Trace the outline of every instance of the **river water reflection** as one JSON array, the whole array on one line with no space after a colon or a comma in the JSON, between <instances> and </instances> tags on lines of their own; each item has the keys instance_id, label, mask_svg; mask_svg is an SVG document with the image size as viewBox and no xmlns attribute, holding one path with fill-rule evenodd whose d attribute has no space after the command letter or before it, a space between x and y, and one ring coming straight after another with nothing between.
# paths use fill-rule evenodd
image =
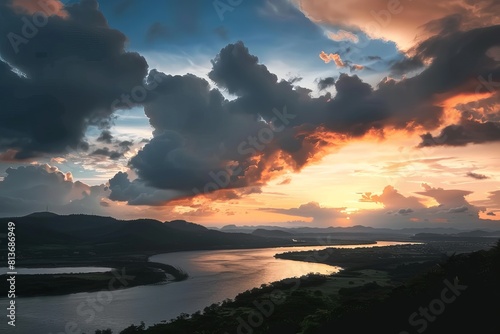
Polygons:
<instances>
[{"instance_id":1,"label":"river water reflection","mask_svg":"<svg viewBox=\"0 0 500 334\"><path fill-rule=\"evenodd\" d=\"M182 252L159 254L151 257L150 261L159 262L177 266L188 272L190 278L184 281L159 285L140 286L99 295L98 292L30 298L20 298L16 299L17 313L16 330L6 325L6 321L0 322L0 333L5 328L10 333L49 333L56 334L73 332L65 329L66 326L75 327L83 333L93 334L96 329L111 328L115 334L133 323L138 324L142 321L150 325L174 318L181 313L193 313L211 304L229 298L233 298L240 292L268 283L290 277L304 275L311 272L326 274L337 272L341 268L326 265L273 258L275 254L290 251L322 249L327 248L320 246L311 247L295 247ZM97 304L98 308L91 306L99 297L106 301L111 297L108 304ZM0 307L5 310L9 301L3 297L0 301ZM377 246L403 244L398 242L378 242ZM366 245L336 246L344 248L366 247Z\"/></svg>"}]
</instances>

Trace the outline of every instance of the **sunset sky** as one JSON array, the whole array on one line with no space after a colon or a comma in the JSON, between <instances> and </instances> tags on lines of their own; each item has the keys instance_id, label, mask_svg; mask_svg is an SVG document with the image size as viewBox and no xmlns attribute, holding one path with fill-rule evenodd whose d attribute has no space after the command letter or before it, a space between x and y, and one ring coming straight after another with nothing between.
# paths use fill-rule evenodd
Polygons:
<instances>
[{"instance_id":1,"label":"sunset sky","mask_svg":"<svg viewBox=\"0 0 500 334\"><path fill-rule=\"evenodd\" d=\"M18 216L48 209L59 214L86 213L129 219L148 217L163 220L183 219L213 227L229 224L297 226L447 227L500 229L500 3L496 0L335 0L193 0L151 1L129 0L102 1L86 0L0 0L0 216Z\"/></svg>"}]
</instances>

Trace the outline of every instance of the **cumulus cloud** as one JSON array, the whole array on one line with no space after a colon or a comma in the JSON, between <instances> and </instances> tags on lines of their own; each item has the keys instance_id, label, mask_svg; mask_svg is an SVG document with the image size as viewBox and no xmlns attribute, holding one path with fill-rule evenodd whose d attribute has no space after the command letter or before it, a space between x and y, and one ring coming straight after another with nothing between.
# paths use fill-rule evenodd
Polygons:
<instances>
[{"instance_id":1,"label":"cumulus cloud","mask_svg":"<svg viewBox=\"0 0 500 334\"><path fill-rule=\"evenodd\" d=\"M387 78L374 87L355 75L341 74L337 79L327 78L317 81L320 89L334 87L337 94L312 97L310 90L296 85L296 81L279 80L242 42L227 45L214 57L208 77L215 84L190 74L179 76L150 71L143 57L125 50L126 38L121 32L110 28L94 0L85 0L77 4L64 7L67 17L52 15L34 40L19 44L17 53L9 38L0 40L0 79L2 107L0 112L0 156L14 161L44 155L60 156L72 149L85 149L94 155L114 159L130 150L127 141L118 143L108 130L112 113L119 107L113 101L140 85L151 90L141 104L154 130L153 137L128 163L139 178L132 180L120 173L110 180L111 199L136 204L159 205L179 198L220 191L220 197L233 198L256 191L270 180L292 171L296 172L352 139L374 132L383 133L385 129L428 132L433 143L453 142L453 134L446 133L446 140L433 137L429 132L439 129L443 121L443 97L476 92L477 83L474 78L498 73L494 48L500 44L500 26L483 27L497 18L483 10L484 1L477 5L478 12L441 20L450 9L434 1L431 7L440 9L420 23L428 9L417 10L411 24L422 23L431 36L414 45L412 59L427 64L420 74L397 81ZM468 142L490 142L498 130L494 120L474 119L480 115L462 119L460 133L468 137ZM402 196L393 188L386 188L381 195L366 194L366 201L378 202L394 211L422 208L419 198ZM312 18L318 13L317 21L352 20L336 13L353 5L344 0L321 13L327 3L310 1L300 8ZM22 29L21 13L23 6L0 0L0 9L5 16L0 23L0 33L4 36ZM445 201L449 209L466 205L463 192L447 203L441 189L426 190L424 195ZM353 71L363 68L341 58L339 54L321 52L322 60ZM87 144L85 132L91 124L102 129L97 146ZM351 26L364 30L353 21L336 23L347 33ZM475 25L472 15L483 15L483 23ZM235 97L230 101L224 98L223 91ZM449 27L449 34L439 34L443 27ZM196 22L185 28L196 31ZM362 11L352 10L355 15Z\"/></svg>"},{"instance_id":2,"label":"cumulus cloud","mask_svg":"<svg viewBox=\"0 0 500 334\"><path fill-rule=\"evenodd\" d=\"M122 157L124 153L125 152L120 152L112 150L111 150L107 147L103 147L105 148L99 148L89 154L91 155L95 155L108 157L112 160L116 160Z\"/></svg>"},{"instance_id":3,"label":"cumulus cloud","mask_svg":"<svg viewBox=\"0 0 500 334\"><path fill-rule=\"evenodd\" d=\"M399 208L404 207L408 208L399 213L403 214L411 213L412 208L423 208L424 206L419 198L412 196L407 197L403 195L396 189L392 186L386 186L383 191L380 195L373 194L369 192L362 194L360 201L363 202L368 202L379 203L383 204L384 208L394 210L400 211Z\"/></svg>"},{"instance_id":4,"label":"cumulus cloud","mask_svg":"<svg viewBox=\"0 0 500 334\"><path fill-rule=\"evenodd\" d=\"M438 128L443 115L443 108L437 96L446 90L457 94L461 89L472 89L466 85L471 75L491 68L491 64L481 62L485 53L495 42L494 32L498 28L492 28L463 33L452 37L444 43L458 51L451 54L434 41L439 52L429 46L428 54L435 55L434 62L418 76L398 81L387 79L374 88L355 75L341 74L337 80L326 80L320 85L335 85L336 96L328 95L312 98L309 91L284 80L280 81L240 42L226 46L213 60L209 77L218 87L213 89L207 81L192 75L172 76L152 70L146 82L154 82L153 78L162 78L144 103L146 114L155 130L154 138L130 161L130 165L146 185L160 189L208 193L223 188L240 188L263 184L287 171L297 171L307 164L316 161L344 140L362 136L373 130L379 131L388 128L409 130ZM237 98L227 101L221 92L222 88ZM397 209L408 206L400 204ZM450 62L455 67L450 71Z\"/></svg>"},{"instance_id":5,"label":"cumulus cloud","mask_svg":"<svg viewBox=\"0 0 500 334\"><path fill-rule=\"evenodd\" d=\"M191 191L195 188L202 192L211 191L221 188L237 188L261 184L288 169L299 169L321 151L322 144L312 134L316 125L301 129L294 121L302 105L312 99L287 81L278 82L277 77L260 64L255 56L250 55L242 42L225 47L214 61L209 76L217 85L240 97L232 101L225 100L219 90L211 87L207 81L192 75L172 76L152 71L151 76L160 76L161 82L150 94L151 98L145 104L145 112L155 130L153 139L130 161L130 165L147 184L158 188Z\"/></svg>"},{"instance_id":6,"label":"cumulus cloud","mask_svg":"<svg viewBox=\"0 0 500 334\"><path fill-rule=\"evenodd\" d=\"M48 205L49 210L58 213L105 213L101 208L100 202L110 194L104 185L96 186L89 186L79 181L73 181L71 173L64 173L55 167L47 165L31 165L29 166L22 166L16 169L10 167L6 171L6 175L0 183L0 213L4 216L12 216L28 214L37 211L45 211Z\"/></svg>"},{"instance_id":7,"label":"cumulus cloud","mask_svg":"<svg viewBox=\"0 0 500 334\"><path fill-rule=\"evenodd\" d=\"M84 149L88 147L85 137L87 127L93 125L103 128L109 126L111 113L117 108L113 102L123 94L130 94L131 90L142 83L147 71L147 62L139 54L125 51L125 43L127 39L122 33L109 27L105 18L99 10L97 2L93 0L86 0L63 8L68 17L63 18L57 15L49 16L43 29L37 29L36 38L27 38L23 36L22 14L15 9L20 7L32 10L27 4L42 3L37 1L16 1L14 8L5 0L0 0L0 9L3 15L0 23L0 35L8 37L0 39L0 53L3 59L0 63L0 98L2 105L0 112L0 150L17 150L15 158L20 159L47 154L65 153L69 150Z\"/></svg>"},{"instance_id":8,"label":"cumulus cloud","mask_svg":"<svg viewBox=\"0 0 500 334\"><path fill-rule=\"evenodd\" d=\"M468 30L492 25L500 24L500 19L497 14L500 10L500 4L495 0L476 1L456 0L437 1L429 0L423 0L418 2L377 0L370 1L358 0L341 0L334 3L320 0L293 0L299 9L314 22L323 25L341 27L350 32L361 31L370 37L393 41L403 50L409 49L415 45L417 40L425 39L442 31L444 26L464 30Z\"/></svg>"},{"instance_id":9,"label":"cumulus cloud","mask_svg":"<svg viewBox=\"0 0 500 334\"><path fill-rule=\"evenodd\" d=\"M310 202L306 204L303 204L296 208L285 209L275 208L262 208L259 210L263 211L281 214L285 215L301 217L312 218L312 223L316 224L325 225L335 225L335 224L339 218L346 218L347 214L342 211L346 208L328 208L322 207L316 202Z\"/></svg>"},{"instance_id":10,"label":"cumulus cloud","mask_svg":"<svg viewBox=\"0 0 500 334\"><path fill-rule=\"evenodd\" d=\"M109 130L105 130L101 132L101 133L97 139L98 142L103 142L109 144L111 144L113 139L113 137L110 131Z\"/></svg>"},{"instance_id":11,"label":"cumulus cloud","mask_svg":"<svg viewBox=\"0 0 500 334\"><path fill-rule=\"evenodd\" d=\"M127 173L119 172L113 178L109 180L109 188L111 192L108 198L114 201L124 201L131 205L143 205L160 206L172 200L186 196L182 192L176 191L159 190L159 189L149 187L138 179L130 181Z\"/></svg>"},{"instance_id":12,"label":"cumulus cloud","mask_svg":"<svg viewBox=\"0 0 500 334\"><path fill-rule=\"evenodd\" d=\"M354 43L358 43L359 42L359 38L354 33L344 30L340 29L340 30L334 33L335 32L328 31L327 34L328 38L329 38L335 41L350 41Z\"/></svg>"},{"instance_id":13,"label":"cumulus cloud","mask_svg":"<svg viewBox=\"0 0 500 334\"><path fill-rule=\"evenodd\" d=\"M361 201L368 202L375 202L384 204L384 209L362 210L352 214L351 219L352 223L381 227L390 227L394 228L411 227L430 227L443 226L474 229L472 228L484 228L491 227L488 221L483 220L479 218L479 213L485 211L484 201L477 201L473 203L469 203L465 198L473 192L463 190L436 188L424 183L421 187L425 190L416 193L419 195L433 198L438 205L424 206L421 198L400 194L397 190L390 186L386 187L381 195L374 195L371 193L362 194ZM391 211L386 211L388 207ZM492 199L494 195L492 192Z\"/></svg>"},{"instance_id":14,"label":"cumulus cloud","mask_svg":"<svg viewBox=\"0 0 500 334\"><path fill-rule=\"evenodd\" d=\"M486 207L487 209L495 211L500 210L500 190L495 191L490 192L487 198L488 199L475 201L474 204L479 206Z\"/></svg>"},{"instance_id":15,"label":"cumulus cloud","mask_svg":"<svg viewBox=\"0 0 500 334\"><path fill-rule=\"evenodd\" d=\"M473 193L471 191L461 190L446 190L442 188L436 188L432 187L427 184L423 183L422 186L425 190L417 193L418 194L434 198L439 204L448 207L452 208L461 207L469 205L465 197Z\"/></svg>"},{"instance_id":16,"label":"cumulus cloud","mask_svg":"<svg viewBox=\"0 0 500 334\"><path fill-rule=\"evenodd\" d=\"M479 144L491 142L496 142L500 141L500 122L491 122L489 121L483 122L475 120L463 119L460 124L445 126L438 135L434 136L430 133L427 133L420 136L422 140L418 147L447 146L465 146L469 144Z\"/></svg>"},{"instance_id":17,"label":"cumulus cloud","mask_svg":"<svg viewBox=\"0 0 500 334\"><path fill-rule=\"evenodd\" d=\"M489 222L479 219L479 212L485 210L467 202L464 197L471 192L459 190L451 190L431 187L423 183L424 191L419 194L434 197L439 205L427 207L421 203L421 199L411 196L405 196L391 186L386 187L381 195L366 193L362 194L361 201L382 203L385 207L380 209L360 210L347 214L344 208L324 208L314 201L295 208L261 208L260 210L289 216L311 218L310 224L317 226L337 226L345 224L345 219L349 217L350 224L378 227L403 228L410 227L455 227L472 229L477 228L484 228L489 226Z\"/></svg>"}]
</instances>

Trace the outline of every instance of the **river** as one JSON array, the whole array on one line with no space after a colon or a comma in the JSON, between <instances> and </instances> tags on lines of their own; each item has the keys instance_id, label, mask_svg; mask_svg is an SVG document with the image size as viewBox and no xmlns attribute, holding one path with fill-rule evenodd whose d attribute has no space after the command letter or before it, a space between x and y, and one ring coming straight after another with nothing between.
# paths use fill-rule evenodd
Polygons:
<instances>
[{"instance_id":1,"label":"river","mask_svg":"<svg viewBox=\"0 0 500 334\"><path fill-rule=\"evenodd\" d=\"M0 332L24 334L28 333L47 334L93 334L96 329L112 328L114 334L134 323L138 324L142 321L149 325L177 317L181 313L193 313L205 307L228 298L233 298L240 292L268 283L290 277L299 276L312 272L326 274L338 272L341 268L321 264L301 262L274 258L274 254L289 251L324 249L324 246L288 247L257 249L222 250L210 251L194 251L159 254L151 257L150 261L164 263L180 267L191 276L185 281L157 285L139 286L127 289L89 293L80 293L57 296L16 298L16 328L8 326L6 317L8 302L6 298L0 298L0 308L5 312L0 323ZM385 246L405 243L399 242L382 242L370 246ZM366 247L367 245L333 246L344 248ZM126 284L126 278L121 282Z\"/></svg>"}]
</instances>

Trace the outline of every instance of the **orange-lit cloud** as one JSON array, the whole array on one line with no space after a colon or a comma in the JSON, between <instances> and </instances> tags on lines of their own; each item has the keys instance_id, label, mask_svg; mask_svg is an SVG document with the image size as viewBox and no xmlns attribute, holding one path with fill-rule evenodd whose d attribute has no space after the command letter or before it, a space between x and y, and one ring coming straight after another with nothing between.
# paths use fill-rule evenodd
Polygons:
<instances>
[{"instance_id":1,"label":"orange-lit cloud","mask_svg":"<svg viewBox=\"0 0 500 334\"><path fill-rule=\"evenodd\" d=\"M361 30L369 36L375 38L394 41L400 49L406 50L414 46L416 41L440 32L440 27L445 24L453 28L457 26L462 29L467 30L479 27L483 27L500 23L500 2L493 0L478 1L456 0L437 1L433 0L407 1L371 0L341 0L335 1L313 0L293 0L299 9L314 22L342 27L354 31ZM436 21L448 17L445 22Z\"/></svg>"},{"instance_id":2,"label":"orange-lit cloud","mask_svg":"<svg viewBox=\"0 0 500 334\"><path fill-rule=\"evenodd\" d=\"M436 98L444 100L440 103L438 102L443 108L444 111L442 119L442 126L459 123L463 115L463 111L467 108L470 111L481 112L481 108L478 108L480 105L479 101L492 97L495 93L487 92L479 92L475 93L461 93L456 95L452 95L448 97L441 96ZM465 108L460 108L460 106L465 107Z\"/></svg>"},{"instance_id":3,"label":"orange-lit cloud","mask_svg":"<svg viewBox=\"0 0 500 334\"><path fill-rule=\"evenodd\" d=\"M363 70L365 67L363 65L355 64L351 66L351 70L354 71L359 70Z\"/></svg>"},{"instance_id":4,"label":"orange-lit cloud","mask_svg":"<svg viewBox=\"0 0 500 334\"><path fill-rule=\"evenodd\" d=\"M332 53L328 54L327 53L323 51L319 54L319 58L325 62L326 65L332 61L336 64L337 68L344 68L349 67L351 72L362 70L365 68L363 65L356 64L352 64L352 62L348 61L344 61L339 54L335 53L336 54Z\"/></svg>"},{"instance_id":5,"label":"orange-lit cloud","mask_svg":"<svg viewBox=\"0 0 500 334\"><path fill-rule=\"evenodd\" d=\"M487 199L474 202L475 205L481 206L485 208L480 214L480 218L483 219L496 220L500 220L500 190L490 192Z\"/></svg>"},{"instance_id":6,"label":"orange-lit cloud","mask_svg":"<svg viewBox=\"0 0 500 334\"><path fill-rule=\"evenodd\" d=\"M12 6L15 10L26 13L31 15L40 12L48 16L59 16L64 18L68 16L68 13L64 9L64 5L61 1L57 0L12 0Z\"/></svg>"},{"instance_id":7,"label":"orange-lit cloud","mask_svg":"<svg viewBox=\"0 0 500 334\"><path fill-rule=\"evenodd\" d=\"M61 164L67 161L65 158L61 157L55 157L50 159L51 163L54 163Z\"/></svg>"},{"instance_id":8,"label":"orange-lit cloud","mask_svg":"<svg viewBox=\"0 0 500 334\"><path fill-rule=\"evenodd\" d=\"M333 53L328 54L323 51L322 51L319 56L325 63L326 64L331 63L329 62L333 61L339 69L340 68L346 67L345 63L344 63L339 54Z\"/></svg>"},{"instance_id":9,"label":"orange-lit cloud","mask_svg":"<svg viewBox=\"0 0 500 334\"><path fill-rule=\"evenodd\" d=\"M309 203L300 205L298 208L280 209L282 208L264 208L258 209L262 211L275 213L285 215L296 217L309 218L313 218L312 222L316 225L336 225L338 219L346 219L348 216L344 208L328 208L322 207L319 203L315 202L309 202ZM345 220L342 220L342 223L345 223Z\"/></svg>"},{"instance_id":10,"label":"orange-lit cloud","mask_svg":"<svg viewBox=\"0 0 500 334\"><path fill-rule=\"evenodd\" d=\"M386 209L390 209L413 208L423 208L423 206L420 199L412 196L406 197L398 192L394 187L390 186L386 186L383 191L382 195L376 195L369 192L363 194L360 200L362 202L367 202L382 203Z\"/></svg>"},{"instance_id":11,"label":"orange-lit cloud","mask_svg":"<svg viewBox=\"0 0 500 334\"><path fill-rule=\"evenodd\" d=\"M348 31L342 29L337 32L336 33L328 31L327 36L331 39L335 41L350 41L355 43L359 43L359 38L355 34Z\"/></svg>"}]
</instances>

